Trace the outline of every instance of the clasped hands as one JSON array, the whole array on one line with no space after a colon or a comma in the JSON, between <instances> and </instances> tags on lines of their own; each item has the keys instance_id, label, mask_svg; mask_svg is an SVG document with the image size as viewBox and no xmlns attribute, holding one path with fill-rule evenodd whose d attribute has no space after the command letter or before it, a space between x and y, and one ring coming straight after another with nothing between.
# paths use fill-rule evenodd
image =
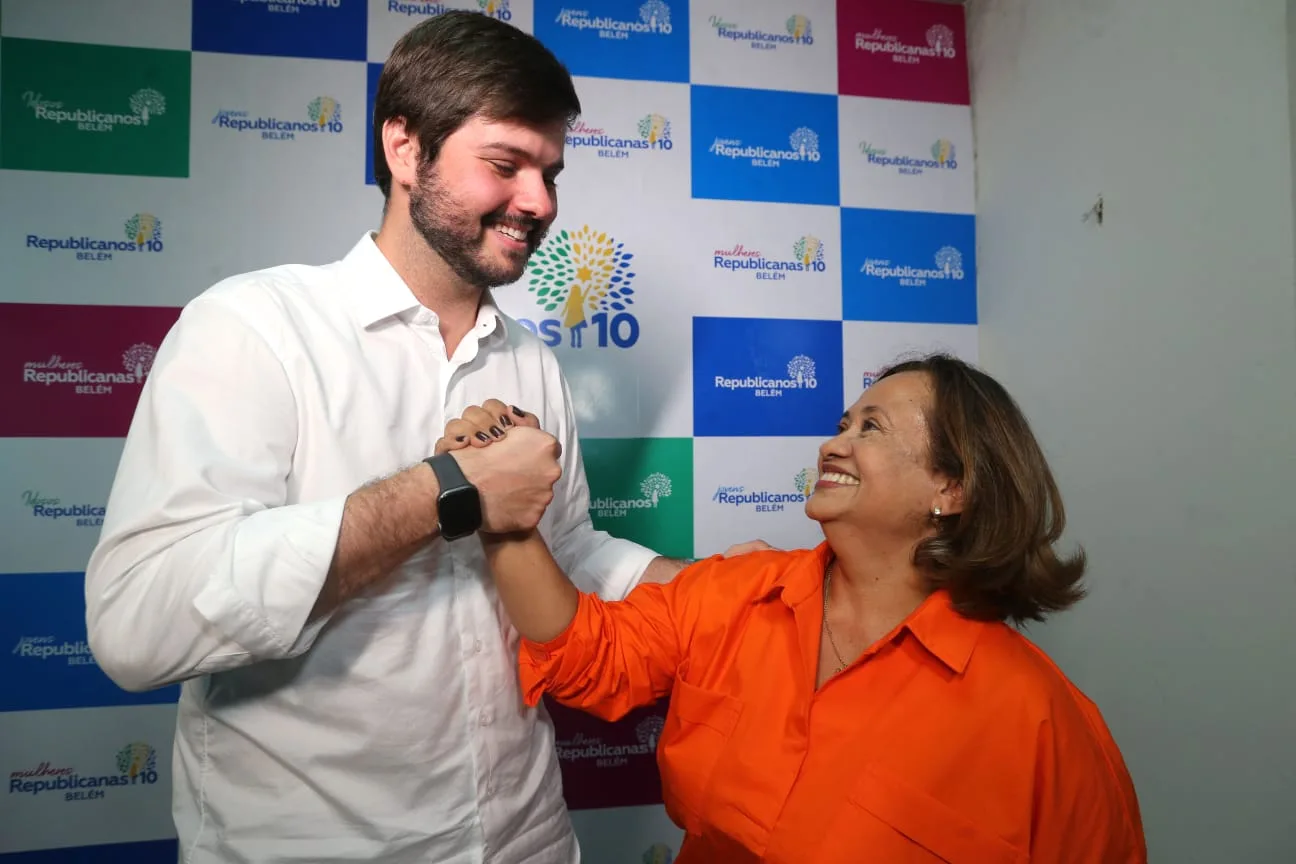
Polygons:
<instances>
[{"instance_id":1,"label":"clasped hands","mask_svg":"<svg viewBox=\"0 0 1296 864\"><path fill-rule=\"evenodd\" d=\"M537 415L491 398L480 405L467 408L461 417L450 422L435 446L434 453L454 452L466 478L477 487L482 504L483 520L481 531L483 535L527 534L535 529L553 497L553 487L561 476L561 444L554 436L542 430ZM725 553L725 557L774 548L761 539L733 545Z\"/></svg>"},{"instance_id":2,"label":"clasped hands","mask_svg":"<svg viewBox=\"0 0 1296 864\"><path fill-rule=\"evenodd\" d=\"M554 496L554 485L561 477L561 445L555 437L541 430L537 416L496 399L465 409L463 416L450 422L434 448L435 455L453 451L466 479L477 488L482 508L482 525L479 532L484 535L505 535L530 532L536 528Z\"/></svg>"}]
</instances>

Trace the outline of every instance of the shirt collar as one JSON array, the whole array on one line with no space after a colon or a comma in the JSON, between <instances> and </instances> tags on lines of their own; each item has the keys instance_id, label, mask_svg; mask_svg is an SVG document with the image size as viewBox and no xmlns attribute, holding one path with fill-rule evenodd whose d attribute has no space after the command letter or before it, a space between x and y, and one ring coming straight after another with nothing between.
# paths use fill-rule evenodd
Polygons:
<instances>
[{"instance_id":1,"label":"shirt collar","mask_svg":"<svg viewBox=\"0 0 1296 864\"><path fill-rule=\"evenodd\" d=\"M349 291L351 304L359 324L366 329L388 318L421 316L428 323L437 323L436 313L422 307L407 285L375 243L375 232L369 231L364 234L343 260L343 267L357 277L345 284L344 289ZM485 338L493 332L507 339L506 317L495 302L492 292L488 290L483 293L474 330L479 338Z\"/></svg>"},{"instance_id":2,"label":"shirt collar","mask_svg":"<svg viewBox=\"0 0 1296 864\"><path fill-rule=\"evenodd\" d=\"M947 591L939 590L930 595L886 637L886 641L894 641L907 631L931 654L956 673L962 673L969 662L979 636L992 623L967 618L957 612ZM808 554L799 557L793 565L779 572L766 590L758 594L754 602L760 603L779 598L790 608L812 601L821 606L823 601L823 576L832 552L826 540Z\"/></svg>"}]
</instances>

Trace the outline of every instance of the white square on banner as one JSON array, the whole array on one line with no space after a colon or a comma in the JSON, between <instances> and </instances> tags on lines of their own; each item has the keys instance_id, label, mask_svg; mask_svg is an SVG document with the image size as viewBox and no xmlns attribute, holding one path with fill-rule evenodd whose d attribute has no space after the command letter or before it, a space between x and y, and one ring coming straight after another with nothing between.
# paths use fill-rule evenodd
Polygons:
<instances>
[{"instance_id":1,"label":"white square on banner","mask_svg":"<svg viewBox=\"0 0 1296 864\"><path fill-rule=\"evenodd\" d=\"M49 711L0 713L0 770L9 786L8 792L0 801L0 853L169 838L176 837L170 811L172 781L171 757L176 715L175 705L162 705Z\"/></svg>"},{"instance_id":2,"label":"white square on banner","mask_svg":"<svg viewBox=\"0 0 1296 864\"><path fill-rule=\"evenodd\" d=\"M965 106L841 96L839 118L841 203L843 207L967 214L975 212L975 185L971 109Z\"/></svg>"},{"instance_id":3,"label":"white square on banner","mask_svg":"<svg viewBox=\"0 0 1296 864\"><path fill-rule=\"evenodd\" d=\"M193 266L207 284L240 271L289 263L320 264L343 258L365 231L379 227L383 199L376 186L364 186L366 88L365 63L199 53L193 54L192 177L186 186L191 206L187 230L205 239Z\"/></svg>"},{"instance_id":4,"label":"white square on banner","mask_svg":"<svg viewBox=\"0 0 1296 864\"><path fill-rule=\"evenodd\" d=\"M725 201L696 199L688 202L685 211L689 230L681 235L680 282L690 286L686 303L694 316L840 319L842 314L840 228L839 208L829 206Z\"/></svg>"},{"instance_id":5,"label":"white square on banner","mask_svg":"<svg viewBox=\"0 0 1296 864\"><path fill-rule=\"evenodd\" d=\"M662 806L643 806L571 811L571 820L581 846L582 859L590 862L615 861L641 862L645 864L672 864L678 854L683 837L683 831L673 824Z\"/></svg>"},{"instance_id":6,"label":"white square on banner","mask_svg":"<svg viewBox=\"0 0 1296 864\"><path fill-rule=\"evenodd\" d=\"M819 438L700 438L694 439L695 553L699 558L724 551L732 545L760 538L777 548L811 548L823 540L819 525L804 514L805 503L817 480L818 446L835 432L830 428Z\"/></svg>"},{"instance_id":7,"label":"white square on banner","mask_svg":"<svg viewBox=\"0 0 1296 864\"><path fill-rule=\"evenodd\" d=\"M21 207L0 207L0 259L5 262L4 302L57 303L96 305L181 305L207 285L201 268L223 244L213 238L227 236L222 225L209 221L214 199L202 204L191 202L192 185L166 178L17 171L4 174L5 197L22 203Z\"/></svg>"},{"instance_id":8,"label":"white square on banner","mask_svg":"<svg viewBox=\"0 0 1296 864\"><path fill-rule=\"evenodd\" d=\"M976 363L978 354L977 329L976 325L955 325L844 321L843 326L844 408L854 403L884 369L898 362L934 352L948 353L970 363Z\"/></svg>"},{"instance_id":9,"label":"white square on banner","mask_svg":"<svg viewBox=\"0 0 1296 864\"><path fill-rule=\"evenodd\" d=\"M831 0L800 0L796 2L754 3L749 0L694 0L690 5L691 81L698 84L837 94L838 56L835 1Z\"/></svg>"},{"instance_id":10,"label":"white square on banner","mask_svg":"<svg viewBox=\"0 0 1296 864\"><path fill-rule=\"evenodd\" d=\"M52 0L4 0L0 34L5 37L189 51L191 45L192 3L173 0L133 0L128 6L118 3L77 3Z\"/></svg>"},{"instance_id":11,"label":"white square on banner","mask_svg":"<svg viewBox=\"0 0 1296 864\"><path fill-rule=\"evenodd\" d=\"M559 217L519 282L493 291L501 308L541 337L555 351L571 387L582 437L688 437L692 430L692 356L687 282L680 282L673 268L679 246L677 208L648 199L633 201L614 195L576 203L564 198Z\"/></svg>"},{"instance_id":12,"label":"white square on banner","mask_svg":"<svg viewBox=\"0 0 1296 864\"><path fill-rule=\"evenodd\" d=\"M0 438L0 464L7 466L0 488L0 548L5 550L4 571L11 573L84 571L100 534L104 510L122 448L121 438Z\"/></svg>"},{"instance_id":13,"label":"white square on banner","mask_svg":"<svg viewBox=\"0 0 1296 864\"><path fill-rule=\"evenodd\" d=\"M564 152L565 170L559 177L560 215L572 213L569 203L587 201L618 205L629 211L637 210L646 198L678 206L690 196L690 92L687 84L577 77L575 83L583 112L566 136Z\"/></svg>"},{"instance_id":14,"label":"white square on banner","mask_svg":"<svg viewBox=\"0 0 1296 864\"><path fill-rule=\"evenodd\" d=\"M437 0L433 2L416 2L412 0L368 0L368 29L367 58L369 62L384 63L395 44L403 34L422 21L455 10L477 11L510 24L528 33L533 32L533 0Z\"/></svg>"}]
</instances>

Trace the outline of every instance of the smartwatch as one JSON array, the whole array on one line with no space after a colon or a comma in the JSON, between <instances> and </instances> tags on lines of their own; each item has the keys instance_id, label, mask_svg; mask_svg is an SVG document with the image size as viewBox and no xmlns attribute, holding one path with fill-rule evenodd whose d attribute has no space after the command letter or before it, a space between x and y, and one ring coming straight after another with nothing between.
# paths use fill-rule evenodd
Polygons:
<instances>
[{"instance_id":1,"label":"smartwatch","mask_svg":"<svg viewBox=\"0 0 1296 864\"><path fill-rule=\"evenodd\" d=\"M479 491L465 477L453 455L447 452L423 460L432 468L437 478L440 489L437 501L438 525L441 536L449 542L473 534L481 527L482 517Z\"/></svg>"}]
</instances>

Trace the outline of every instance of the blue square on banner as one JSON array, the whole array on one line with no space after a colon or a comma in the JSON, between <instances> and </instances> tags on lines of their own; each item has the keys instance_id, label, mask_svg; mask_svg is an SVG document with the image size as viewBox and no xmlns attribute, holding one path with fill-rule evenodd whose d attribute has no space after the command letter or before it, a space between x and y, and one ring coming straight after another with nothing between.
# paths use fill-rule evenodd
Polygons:
<instances>
[{"instance_id":1,"label":"blue square on banner","mask_svg":"<svg viewBox=\"0 0 1296 864\"><path fill-rule=\"evenodd\" d=\"M0 682L0 712L172 703L178 701L179 685L141 693L123 691L99 669L87 645L83 572L66 573L6 574L0 577L0 648Z\"/></svg>"},{"instance_id":2,"label":"blue square on banner","mask_svg":"<svg viewBox=\"0 0 1296 864\"><path fill-rule=\"evenodd\" d=\"M691 87L692 194L694 198L830 205L839 204L838 96L831 95L703 86Z\"/></svg>"},{"instance_id":3,"label":"blue square on banner","mask_svg":"<svg viewBox=\"0 0 1296 864\"><path fill-rule=\"evenodd\" d=\"M365 179L366 185L376 185L374 170L374 158L375 146L373 121L376 96L379 81L384 64L376 63L368 63L367 68L366 134L366 158Z\"/></svg>"},{"instance_id":4,"label":"blue square on banner","mask_svg":"<svg viewBox=\"0 0 1296 864\"><path fill-rule=\"evenodd\" d=\"M843 315L845 319L890 322L976 324L975 216L968 215L842 208Z\"/></svg>"},{"instance_id":5,"label":"blue square on banner","mask_svg":"<svg viewBox=\"0 0 1296 864\"><path fill-rule=\"evenodd\" d=\"M695 436L831 436L842 413L843 375L842 327L840 321L695 317L693 321L694 387L694 432Z\"/></svg>"},{"instance_id":6,"label":"blue square on banner","mask_svg":"<svg viewBox=\"0 0 1296 864\"><path fill-rule=\"evenodd\" d=\"M689 81L689 6L687 0L591 0L572 5L570 0L536 0L534 8L534 33L567 67L574 76L678 82Z\"/></svg>"},{"instance_id":7,"label":"blue square on banner","mask_svg":"<svg viewBox=\"0 0 1296 864\"><path fill-rule=\"evenodd\" d=\"M192 0L192 51L322 59L365 60L367 55L368 0L317 0L308 4L297 0L250 2L243 0Z\"/></svg>"},{"instance_id":8,"label":"blue square on banner","mask_svg":"<svg viewBox=\"0 0 1296 864\"><path fill-rule=\"evenodd\" d=\"M4 854L0 854L1 864L174 864L178 859L178 841L174 839L90 846L77 846Z\"/></svg>"}]
</instances>

